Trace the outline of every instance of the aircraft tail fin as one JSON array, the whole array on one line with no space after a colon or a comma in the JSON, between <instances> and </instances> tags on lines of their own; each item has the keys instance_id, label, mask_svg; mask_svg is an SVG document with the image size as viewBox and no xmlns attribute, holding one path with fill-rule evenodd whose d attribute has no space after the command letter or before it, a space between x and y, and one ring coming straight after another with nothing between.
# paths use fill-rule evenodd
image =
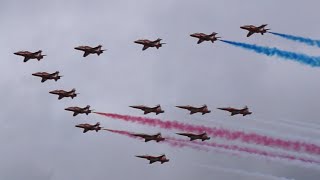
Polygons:
<instances>
[{"instance_id":1,"label":"aircraft tail fin","mask_svg":"<svg viewBox=\"0 0 320 180\"><path fill-rule=\"evenodd\" d=\"M259 28L263 28L267 26L267 24L264 24L258 27Z\"/></svg>"}]
</instances>

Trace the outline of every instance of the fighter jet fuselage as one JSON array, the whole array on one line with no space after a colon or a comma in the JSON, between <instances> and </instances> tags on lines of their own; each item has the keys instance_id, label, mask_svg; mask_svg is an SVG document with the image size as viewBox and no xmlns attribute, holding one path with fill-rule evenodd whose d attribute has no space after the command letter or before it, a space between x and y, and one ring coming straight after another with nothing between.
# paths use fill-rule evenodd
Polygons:
<instances>
[{"instance_id":1,"label":"fighter jet fuselage","mask_svg":"<svg viewBox=\"0 0 320 180\"><path fill-rule=\"evenodd\" d=\"M128 106L136 109L140 109L140 110L144 111L144 114L153 113L155 113L157 115L161 113L164 113L164 111L162 110L160 105L158 105L154 107L148 107L143 105L140 105L136 106Z\"/></svg>"},{"instance_id":2,"label":"fighter jet fuselage","mask_svg":"<svg viewBox=\"0 0 320 180\"><path fill-rule=\"evenodd\" d=\"M97 123L92 125L87 123L83 124L79 124L74 127L83 128L83 130L84 128L83 133L86 133L88 131L95 131L97 132L103 128L99 126L101 125L100 124L98 121Z\"/></svg>"},{"instance_id":3,"label":"fighter jet fuselage","mask_svg":"<svg viewBox=\"0 0 320 180\"><path fill-rule=\"evenodd\" d=\"M176 133L176 134L189 137L190 138L190 142L191 141L199 139L203 141L208 140L211 138L209 137L208 137L206 133L199 134L185 133Z\"/></svg>"},{"instance_id":4,"label":"fighter jet fuselage","mask_svg":"<svg viewBox=\"0 0 320 180\"><path fill-rule=\"evenodd\" d=\"M159 133L154 135L142 134L130 134L133 136L139 137L145 139L145 142L152 141L152 140L158 142L163 141L166 139L162 137L161 134L162 133Z\"/></svg>"},{"instance_id":5,"label":"fighter jet fuselage","mask_svg":"<svg viewBox=\"0 0 320 180\"><path fill-rule=\"evenodd\" d=\"M78 115L79 114L85 114L87 115L93 111L94 110L90 110L90 106L88 104L87 106L83 108L79 107L71 107L65 108L66 111L70 111L74 112L73 115L74 116Z\"/></svg>"},{"instance_id":6,"label":"fighter jet fuselage","mask_svg":"<svg viewBox=\"0 0 320 180\"><path fill-rule=\"evenodd\" d=\"M268 25L266 24L264 24L262 25L258 27L257 27L253 25L247 25L239 27L248 31L249 31L247 35L247 37L250 37L252 34L257 33L261 33L261 35L262 35L268 31L269 30L271 29L266 29L264 28Z\"/></svg>"},{"instance_id":7,"label":"fighter jet fuselage","mask_svg":"<svg viewBox=\"0 0 320 180\"><path fill-rule=\"evenodd\" d=\"M168 160L165 155L157 156L141 155L143 156L137 156L135 157L143 158L149 160L149 164L151 164L158 161L159 162L162 164L166 162L169 162L169 158Z\"/></svg>"},{"instance_id":8,"label":"fighter jet fuselage","mask_svg":"<svg viewBox=\"0 0 320 180\"><path fill-rule=\"evenodd\" d=\"M104 52L105 51L107 50L105 49L101 49L102 47L102 45L99 45L95 47L85 46L79 46L74 48L74 49L79 50L84 52L83 57L85 57L89 55L90 54L97 54L98 56Z\"/></svg>"},{"instance_id":9,"label":"fighter jet fuselage","mask_svg":"<svg viewBox=\"0 0 320 180\"><path fill-rule=\"evenodd\" d=\"M16 55L22 56L24 57L24 61L22 62L26 62L31 59L37 59L39 62L42 58L43 59L44 56L47 56L42 54L42 50L40 50L35 52L24 51L20 51L13 53Z\"/></svg>"},{"instance_id":10,"label":"fighter jet fuselage","mask_svg":"<svg viewBox=\"0 0 320 180\"><path fill-rule=\"evenodd\" d=\"M197 38L199 39L197 43L198 44L202 43L204 41L212 41L210 42L214 43L214 41L219 40L217 39L221 37L216 37L217 33L214 32L210 34L198 33L194 33L189 36Z\"/></svg>"},{"instance_id":11,"label":"fighter jet fuselage","mask_svg":"<svg viewBox=\"0 0 320 180\"><path fill-rule=\"evenodd\" d=\"M231 117L232 116L239 114L242 114L244 116L252 114L252 111L251 113L246 105L244 108L240 109L233 108L229 107L225 108L216 108L218 109L230 112L231 113Z\"/></svg>"},{"instance_id":12,"label":"fighter jet fuselage","mask_svg":"<svg viewBox=\"0 0 320 180\"><path fill-rule=\"evenodd\" d=\"M41 81L42 83L46 81L47 80L53 80L57 81L63 76L59 76L59 71L57 71L53 73L41 72L34 73L31 75L35 76L43 78L42 79Z\"/></svg>"},{"instance_id":13,"label":"fighter jet fuselage","mask_svg":"<svg viewBox=\"0 0 320 180\"><path fill-rule=\"evenodd\" d=\"M72 99L77 96L77 93L75 91L77 90L73 89L69 91L61 90L57 90L51 91L48 93L58 95L58 98L59 100L65 97L71 97Z\"/></svg>"},{"instance_id":14,"label":"fighter jet fuselage","mask_svg":"<svg viewBox=\"0 0 320 180\"><path fill-rule=\"evenodd\" d=\"M165 43L161 43L161 40L163 39L158 38L157 40L153 41L146 39L142 39L134 41L134 43L140 44L143 45L142 51L143 49L143 51L150 47L156 47L158 50L161 46L162 47L163 44L167 44Z\"/></svg>"},{"instance_id":15,"label":"fighter jet fuselage","mask_svg":"<svg viewBox=\"0 0 320 180\"><path fill-rule=\"evenodd\" d=\"M206 105L201 106L203 107L197 107L191 106L187 105L189 106L175 106L182 109L186 109L186 110L190 111L190 114L201 113L202 113L203 116L205 114L208 113L212 112L209 110L208 109Z\"/></svg>"}]
</instances>

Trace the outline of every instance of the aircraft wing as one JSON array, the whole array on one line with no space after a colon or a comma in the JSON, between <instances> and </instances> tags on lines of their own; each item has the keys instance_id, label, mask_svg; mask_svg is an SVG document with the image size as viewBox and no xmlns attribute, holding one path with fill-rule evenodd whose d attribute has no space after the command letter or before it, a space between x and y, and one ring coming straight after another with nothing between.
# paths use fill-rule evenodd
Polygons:
<instances>
[{"instance_id":1,"label":"aircraft wing","mask_svg":"<svg viewBox=\"0 0 320 180\"><path fill-rule=\"evenodd\" d=\"M192 136L193 136L193 134L187 133L176 133L176 134L189 137Z\"/></svg>"},{"instance_id":2,"label":"aircraft wing","mask_svg":"<svg viewBox=\"0 0 320 180\"><path fill-rule=\"evenodd\" d=\"M251 31L249 31L249 34L248 32L247 37L249 37L253 34L255 33Z\"/></svg>"},{"instance_id":3,"label":"aircraft wing","mask_svg":"<svg viewBox=\"0 0 320 180\"><path fill-rule=\"evenodd\" d=\"M48 79L44 78L42 78L41 82L43 83L44 82Z\"/></svg>"},{"instance_id":4,"label":"aircraft wing","mask_svg":"<svg viewBox=\"0 0 320 180\"><path fill-rule=\"evenodd\" d=\"M186 109L189 110L193 107L189 106L175 106L182 109Z\"/></svg>"},{"instance_id":5,"label":"aircraft wing","mask_svg":"<svg viewBox=\"0 0 320 180\"><path fill-rule=\"evenodd\" d=\"M145 138L147 135L143 134L130 134L137 137Z\"/></svg>"},{"instance_id":6,"label":"aircraft wing","mask_svg":"<svg viewBox=\"0 0 320 180\"><path fill-rule=\"evenodd\" d=\"M263 28L267 26L267 24L264 24L258 27L259 28Z\"/></svg>"},{"instance_id":7,"label":"aircraft wing","mask_svg":"<svg viewBox=\"0 0 320 180\"><path fill-rule=\"evenodd\" d=\"M24 62L26 62L31 59L29 57L25 57L24 60Z\"/></svg>"},{"instance_id":8,"label":"aircraft wing","mask_svg":"<svg viewBox=\"0 0 320 180\"><path fill-rule=\"evenodd\" d=\"M141 158L148 159L149 157L150 156L142 155L138 155L135 157Z\"/></svg>"},{"instance_id":9,"label":"aircraft wing","mask_svg":"<svg viewBox=\"0 0 320 180\"><path fill-rule=\"evenodd\" d=\"M87 53L86 51L83 55L83 57L85 57L89 55L88 51Z\"/></svg>"},{"instance_id":10,"label":"aircraft wing","mask_svg":"<svg viewBox=\"0 0 320 180\"><path fill-rule=\"evenodd\" d=\"M149 48L148 46L144 45L142 49L143 51Z\"/></svg>"},{"instance_id":11,"label":"aircraft wing","mask_svg":"<svg viewBox=\"0 0 320 180\"><path fill-rule=\"evenodd\" d=\"M203 39L199 39L197 43L198 44L202 43L204 40Z\"/></svg>"}]
</instances>

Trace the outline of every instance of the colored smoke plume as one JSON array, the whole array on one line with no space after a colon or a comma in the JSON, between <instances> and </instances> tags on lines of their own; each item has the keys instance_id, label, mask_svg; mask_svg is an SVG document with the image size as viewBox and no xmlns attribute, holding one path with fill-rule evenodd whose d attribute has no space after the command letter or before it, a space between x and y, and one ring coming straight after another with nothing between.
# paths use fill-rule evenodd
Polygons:
<instances>
[{"instance_id":1,"label":"colored smoke plume","mask_svg":"<svg viewBox=\"0 0 320 180\"><path fill-rule=\"evenodd\" d=\"M269 56L275 56L286 59L290 59L313 67L319 67L320 65L320 57L310 56L309 56L305 54L298 53L286 51L275 48L266 47L257 45L231 41L221 40L223 42L239 47L241 47L245 49L253 51L257 53L262 54Z\"/></svg>"},{"instance_id":2,"label":"colored smoke plume","mask_svg":"<svg viewBox=\"0 0 320 180\"><path fill-rule=\"evenodd\" d=\"M299 42L306 44L310 46L313 46L320 47L320 40L316 40L309 38L298 36L291 35L287 34L278 33L274 32L269 32L269 33L286 39L294 41Z\"/></svg>"},{"instance_id":3,"label":"colored smoke plume","mask_svg":"<svg viewBox=\"0 0 320 180\"><path fill-rule=\"evenodd\" d=\"M251 154L259 155L267 157L284 159L291 160L296 160L308 163L313 163L320 164L320 162L314 160L298 157L295 156L269 152L252 148L244 147L240 147L236 145L230 145L220 144L213 142L193 141L181 139L170 137L165 137L165 141L161 141L164 143L168 143L170 146L177 147L190 147L194 149L200 150L204 150L208 151L209 150L199 147L200 146L205 146L212 147L225 150L229 150ZM117 130L105 129L111 132L123 135L134 138L138 138L135 136L131 136L132 132Z\"/></svg>"},{"instance_id":4,"label":"colored smoke plume","mask_svg":"<svg viewBox=\"0 0 320 180\"><path fill-rule=\"evenodd\" d=\"M218 138L223 138L229 140L238 140L245 143L252 143L256 144L261 145L295 151L300 152L302 151L307 153L320 155L320 146L310 143L303 142L295 140L286 140L274 137L270 137L265 135L261 135L256 133L248 133L241 131L228 130L223 128L209 127L178 122L179 121L166 121L158 119L144 117L140 117L125 115L115 114L111 113L107 113L95 112L97 114L111 118L136 123L157 127L163 128L169 130L175 129L178 130L189 132L201 133L205 132L209 135Z\"/></svg>"},{"instance_id":5,"label":"colored smoke plume","mask_svg":"<svg viewBox=\"0 0 320 180\"><path fill-rule=\"evenodd\" d=\"M320 161L318 161L310 159L298 157L292 155L288 155L277 153L269 152L257 149L246 147L240 147L236 145L230 145L220 144L213 142L194 141L184 140L173 138L169 137L171 138L165 138L169 140L183 142L188 143L188 142L199 145L203 145L212 147L217 148L225 149L226 150L230 150L248 153L251 154L259 155L268 157L285 159L290 160L298 160L303 162L310 163L320 164Z\"/></svg>"}]
</instances>

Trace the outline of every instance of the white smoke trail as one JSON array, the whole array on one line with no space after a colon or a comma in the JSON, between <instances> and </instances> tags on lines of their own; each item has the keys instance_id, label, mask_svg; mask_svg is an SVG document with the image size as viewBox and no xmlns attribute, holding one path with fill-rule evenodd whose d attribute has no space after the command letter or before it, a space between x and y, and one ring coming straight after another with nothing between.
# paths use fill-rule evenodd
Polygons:
<instances>
[{"instance_id":1,"label":"white smoke trail","mask_svg":"<svg viewBox=\"0 0 320 180\"><path fill-rule=\"evenodd\" d=\"M201 164L193 164L200 167L208 168L209 169L227 173L231 173L246 177L251 177L257 179L255 178L259 178L259 180L295 180L290 178L290 179L283 177L279 177L271 175L259 173L257 172L248 172L243 170L227 168L223 167L209 165Z\"/></svg>"}]
</instances>

